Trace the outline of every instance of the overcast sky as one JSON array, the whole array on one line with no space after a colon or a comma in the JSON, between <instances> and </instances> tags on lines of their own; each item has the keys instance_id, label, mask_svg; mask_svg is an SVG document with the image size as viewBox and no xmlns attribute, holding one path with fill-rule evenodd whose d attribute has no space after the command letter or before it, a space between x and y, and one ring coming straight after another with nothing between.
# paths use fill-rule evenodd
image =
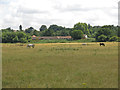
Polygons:
<instances>
[{"instance_id":1,"label":"overcast sky","mask_svg":"<svg viewBox=\"0 0 120 90\"><path fill-rule=\"evenodd\" d=\"M20 24L24 27L22 28L25 29L31 26L38 30L42 24L47 25L48 28L51 24L55 24L67 27L73 27L74 25L75 24L79 22L88 23L92 25L92 26L99 25L118 25L118 1L120 0L0 0L0 29L3 28L11 27L13 29L18 29L18 28Z\"/></svg>"}]
</instances>

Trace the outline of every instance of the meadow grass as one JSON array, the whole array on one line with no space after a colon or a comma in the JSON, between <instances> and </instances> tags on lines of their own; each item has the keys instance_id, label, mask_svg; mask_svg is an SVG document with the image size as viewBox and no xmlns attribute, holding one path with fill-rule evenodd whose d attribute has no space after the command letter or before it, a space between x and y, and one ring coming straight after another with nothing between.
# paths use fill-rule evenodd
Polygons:
<instances>
[{"instance_id":1,"label":"meadow grass","mask_svg":"<svg viewBox=\"0 0 120 90\"><path fill-rule=\"evenodd\" d=\"M2 66L3 70L2 75L2 79L3 88L117 88L118 86L118 43L114 42L115 43L107 42L105 47L103 46L99 46L99 43L89 43L85 46L80 43L57 43L35 44L35 48L26 48L26 44L23 45L25 46L21 46L14 44L2 44Z\"/></svg>"},{"instance_id":2,"label":"meadow grass","mask_svg":"<svg viewBox=\"0 0 120 90\"><path fill-rule=\"evenodd\" d=\"M51 39L41 40L32 40L31 43L73 43L78 42L76 43L81 42L95 42L95 39L93 38L89 38L87 39L81 39L77 40L67 39L55 39L51 40L53 39L49 40Z\"/></svg>"}]
</instances>

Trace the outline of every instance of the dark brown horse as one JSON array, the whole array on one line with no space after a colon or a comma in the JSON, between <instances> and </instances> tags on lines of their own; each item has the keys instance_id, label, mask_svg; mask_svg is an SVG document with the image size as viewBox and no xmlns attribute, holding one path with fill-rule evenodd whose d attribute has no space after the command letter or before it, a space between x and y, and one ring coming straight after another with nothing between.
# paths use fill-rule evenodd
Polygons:
<instances>
[{"instance_id":1,"label":"dark brown horse","mask_svg":"<svg viewBox=\"0 0 120 90\"><path fill-rule=\"evenodd\" d=\"M104 43L100 43L100 46L105 46L105 44Z\"/></svg>"}]
</instances>

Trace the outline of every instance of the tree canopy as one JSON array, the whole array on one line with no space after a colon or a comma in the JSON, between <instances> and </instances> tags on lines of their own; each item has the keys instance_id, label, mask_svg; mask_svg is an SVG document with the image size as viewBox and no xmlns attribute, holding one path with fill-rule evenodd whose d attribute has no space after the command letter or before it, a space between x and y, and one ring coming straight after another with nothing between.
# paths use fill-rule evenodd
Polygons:
<instances>
[{"instance_id":1,"label":"tree canopy","mask_svg":"<svg viewBox=\"0 0 120 90\"><path fill-rule=\"evenodd\" d=\"M71 35L74 40L77 39L81 39L83 37L83 33L82 30L75 30L71 32Z\"/></svg>"},{"instance_id":2,"label":"tree canopy","mask_svg":"<svg viewBox=\"0 0 120 90\"><path fill-rule=\"evenodd\" d=\"M87 38L95 38L97 42L98 41L116 41L120 40L119 37L120 39L120 31L119 26L110 25L96 26L91 26L91 25L86 23L82 23L78 22L79 23L74 24L73 28L68 28L54 24L50 25L47 29L47 26L45 25L41 25L41 28L40 26L39 30L34 29L32 26L24 30L22 29L22 25L19 26L19 30L14 30L10 28L12 27L9 27L5 29L1 29L0 32L1 30L3 34L2 38L3 42L12 42L10 43L17 42L29 42L29 40L32 35L39 36L72 36L74 40L75 39L81 39L83 34L85 34L89 37Z\"/></svg>"},{"instance_id":3,"label":"tree canopy","mask_svg":"<svg viewBox=\"0 0 120 90\"><path fill-rule=\"evenodd\" d=\"M47 26L46 25L42 25L39 30L42 31L43 31L47 30Z\"/></svg>"}]
</instances>

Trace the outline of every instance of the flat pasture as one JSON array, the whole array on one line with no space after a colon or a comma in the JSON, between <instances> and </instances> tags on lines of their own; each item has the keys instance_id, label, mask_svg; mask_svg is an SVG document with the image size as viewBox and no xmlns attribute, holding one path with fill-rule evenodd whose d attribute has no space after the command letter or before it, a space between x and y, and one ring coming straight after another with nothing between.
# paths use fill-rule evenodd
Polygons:
<instances>
[{"instance_id":1,"label":"flat pasture","mask_svg":"<svg viewBox=\"0 0 120 90\"><path fill-rule=\"evenodd\" d=\"M2 44L2 82L3 88L117 88L118 86L118 43L116 42L105 42L106 46L100 46L98 42L97 43L93 42L94 43L87 43L86 45L82 45L82 43L51 43L35 44L35 48L27 48L26 46L27 44L20 45L18 44Z\"/></svg>"}]
</instances>

